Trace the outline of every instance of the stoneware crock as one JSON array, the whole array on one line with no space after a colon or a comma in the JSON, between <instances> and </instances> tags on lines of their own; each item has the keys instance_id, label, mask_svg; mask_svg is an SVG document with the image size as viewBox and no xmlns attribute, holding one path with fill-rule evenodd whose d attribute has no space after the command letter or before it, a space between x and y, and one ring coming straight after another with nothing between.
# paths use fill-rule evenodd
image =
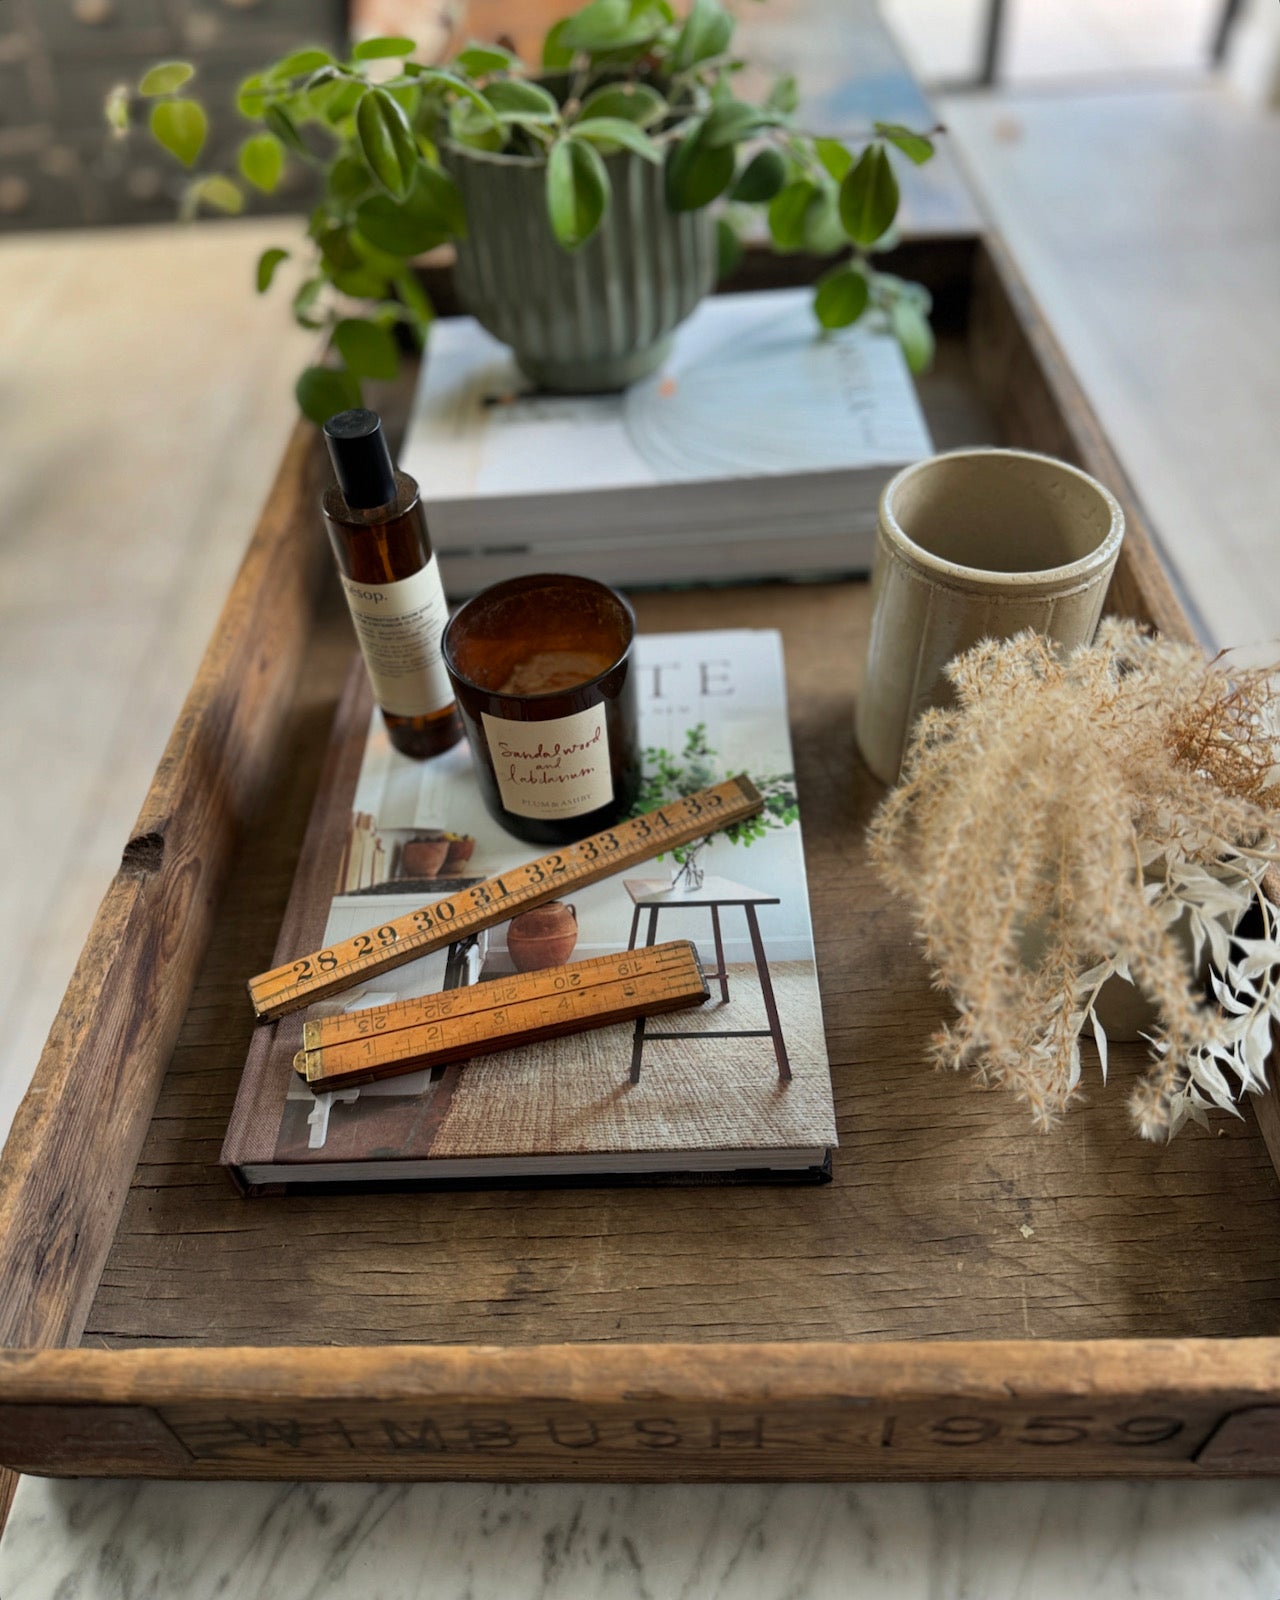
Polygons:
<instances>
[{"instance_id":1,"label":"stoneware crock","mask_svg":"<svg viewBox=\"0 0 1280 1600\"><path fill-rule=\"evenodd\" d=\"M923 709L948 702L949 687L941 672L947 661L985 637L1006 638L1031 627L1069 648L1092 641L1123 536L1124 515L1113 495L1082 470L1052 458L1017 450L975 449L949 453L918 462L897 474L882 493L872 585L872 617L865 681L856 702L856 738L867 767L884 783L897 782L911 727Z\"/></svg>"}]
</instances>

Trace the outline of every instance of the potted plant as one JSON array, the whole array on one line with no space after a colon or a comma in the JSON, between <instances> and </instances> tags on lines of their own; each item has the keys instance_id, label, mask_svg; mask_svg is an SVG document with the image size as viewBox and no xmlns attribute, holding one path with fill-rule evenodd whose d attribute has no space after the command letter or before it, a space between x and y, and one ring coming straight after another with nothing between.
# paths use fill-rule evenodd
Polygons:
<instances>
[{"instance_id":1,"label":"potted plant","mask_svg":"<svg viewBox=\"0 0 1280 1600\"><path fill-rule=\"evenodd\" d=\"M435 245L454 243L459 296L489 330L512 345L522 367L541 385L581 390L619 387L659 365L674 328L736 260L743 217L764 207L775 247L837 258L817 286L814 310L823 328L843 327L870 313L895 331L916 371L931 359L927 292L873 267L870 252L888 233L899 205L893 158L924 162L933 153L929 134L878 122L853 144L798 129L796 83L785 77L757 104L735 93L734 21L716 0L695 0L682 18L667 0L593 0L547 33L539 71L531 72L501 45L470 45L444 66L418 62L408 37L364 40L342 61L319 49L296 50L241 84L236 109L256 128L239 147L237 175L199 171L209 117L187 90L194 68L183 62L164 62L108 99L107 117L123 137L136 99L149 103L149 132L192 175L182 208L238 212L249 188L272 193L291 161L311 167L324 186L300 249L272 248L257 263L257 289L265 293L287 264L301 269L290 302L304 326L332 330L332 356L297 379L298 403L317 421L360 400L360 380L395 375L398 328L421 341L433 312L410 263Z\"/></svg>"},{"instance_id":2,"label":"potted plant","mask_svg":"<svg viewBox=\"0 0 1280 1600\"><path fill-rule=\"evenodd\" d=\"M956 705L924 713L915 728L901 781L872 821L871 857L912 910L927 958L958 1013L933 1041L937 1062L1013 1089L1047 1128L1082 1090L1082 1040L1091 1034L1105 1083L1109 1043L1098 1003L1106 988L1129 982L1150 1001L1150 1067L1130 1093L1130 1113L1143 1136L1164 1140L1213 1106L1233 1112L1243 1091L1264 1092L1272 1025L1280 1019L1280 927L1263 879L1280 856L1280 699L1273 674L1204 660L1197 648L1145 634L1133 622L1105 619L1095 642L1061 657L1047 638L1028 631L1007 642L983 641L948 665Z\"/></svg>"}]
</instances>

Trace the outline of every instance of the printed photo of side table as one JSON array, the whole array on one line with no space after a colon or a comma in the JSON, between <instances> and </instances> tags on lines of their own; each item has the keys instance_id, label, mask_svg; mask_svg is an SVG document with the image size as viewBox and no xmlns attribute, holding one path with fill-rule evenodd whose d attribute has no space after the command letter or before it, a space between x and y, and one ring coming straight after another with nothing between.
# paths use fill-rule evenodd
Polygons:
<instances>
[{"instance_id":1,"label":"printed photo of side table","mask_svg":"<svg viewBox=\"0 0 1280 1600\"><path fill-rule=\"evenodd\" d=\"M757 906L780 904L779 897L754 891L724 878L707 875L698 889L675 888L667 879L624 880L624 886L634 905L628 948L635 950L642 912L649 911L644 945L655 945L660 911L700 907L710 912L717 967L706 973L707 979L718 979L722 1004L729 1001L728 971L724 955L720 913L724 908L741 907L746 920L768 1022L768 1029L715 1030L646 1032L646 1019L640 1016L635 1023L630 1081L638 1084L645 1040L766 1037L773 1041L780 1081L789 1081L792 1075L756 911Z\"/></svg>"}]
</instances>

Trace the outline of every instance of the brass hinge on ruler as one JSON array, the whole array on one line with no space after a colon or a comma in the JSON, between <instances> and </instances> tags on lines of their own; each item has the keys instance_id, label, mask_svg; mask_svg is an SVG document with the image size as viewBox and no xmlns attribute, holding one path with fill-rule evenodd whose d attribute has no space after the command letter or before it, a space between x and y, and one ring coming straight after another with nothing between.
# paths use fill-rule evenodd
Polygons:
<instances>
[{"instance_id":1,"label":"brass hinge on ruler","mask_svg":"<svg viewBox=\"0 0 1280 1600\"><path fill-rule=\"evenodd\" d=\"M341 1089L429 1067L501 1051L515 1046L701 1005L710 994L694 945L685 939L533 972L521 973L439 993L307 1022L304 1026L304 1048L295 1055L295 1068L314 1092Z\"/></svg>"},{"instance_id":2,"label":"brass hinge on ruler","mask_svg":"<svg viewBox=\"0 0 1280 1600\"><path fill-rule=\"evenodd\" d=\"M759 814L764 801L748 777L740 775L505 872L410 913L250 979L248 986L257 1020L273 1020L429 952L675 848Z\"/></svg>"}]
</instances>

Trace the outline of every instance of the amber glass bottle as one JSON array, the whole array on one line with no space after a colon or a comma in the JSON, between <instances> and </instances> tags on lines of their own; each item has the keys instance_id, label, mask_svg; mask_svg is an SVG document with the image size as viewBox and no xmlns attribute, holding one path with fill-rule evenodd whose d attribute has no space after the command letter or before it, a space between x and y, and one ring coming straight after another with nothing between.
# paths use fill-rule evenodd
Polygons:
<instances>
[{"instance_id":1,"label":"amber glass bottle","mask_svg":"<svg viewBox=\"0 0 1280 1600\"><path fill-rule=\"evenodd\" d=\"M359 408L330 417L324 430L337 481L324 495L323 510L347 602L372 685L394 747L417 760L434 756L456 744L464 731L441 655L441 635L449 616L416 482L394 468L377 414Z\"/></svg>"}]
</instances>

